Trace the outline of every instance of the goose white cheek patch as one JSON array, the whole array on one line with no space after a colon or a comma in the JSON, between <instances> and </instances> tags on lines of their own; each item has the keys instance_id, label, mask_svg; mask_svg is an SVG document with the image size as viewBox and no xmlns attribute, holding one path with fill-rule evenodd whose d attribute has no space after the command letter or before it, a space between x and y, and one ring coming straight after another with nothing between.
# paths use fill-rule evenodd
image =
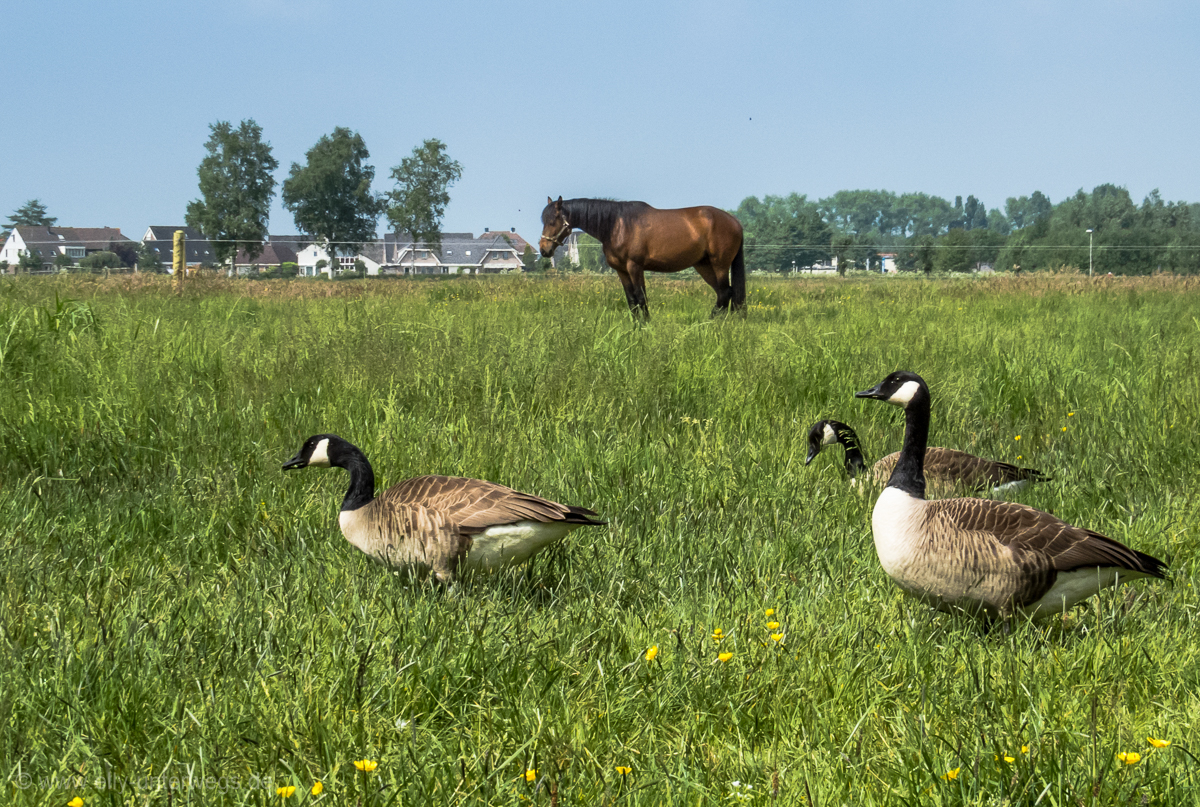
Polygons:
<instances>
[{"instance_id":1,"label":"goose white cheek patch","mask_svg":"<svg viewBox=\"0 0 1200 807\"><path fill-rule=\"evenodd\" d=\"M316 446L308 462L308 466L330 467L330 461L327 452L329 442L328 438L324 438Z\"/></svg>"},{"instance_id":2,"label":"goose white cheek patch","mask_svg":"<svg viewBox=\"0 0 1200 807\"><path fill-rule=\"evenodd\" d=\"M895 393L887 399L888 403L904 406L911 402L920 387L919 383L915 381L908 381L903 384Z\"/></svg>"},{"instance_id":3,"label":"goose white cheek patch","mask_svg":"<svg viewBox=\"0 0 1200 807\"><path fill-rule=\"evenodd\" d=\"M834 429L827 423L826 425L825 423L822 444L823 446L834 445L837 441L837 436Z\"/></svg>"}]
</instances>

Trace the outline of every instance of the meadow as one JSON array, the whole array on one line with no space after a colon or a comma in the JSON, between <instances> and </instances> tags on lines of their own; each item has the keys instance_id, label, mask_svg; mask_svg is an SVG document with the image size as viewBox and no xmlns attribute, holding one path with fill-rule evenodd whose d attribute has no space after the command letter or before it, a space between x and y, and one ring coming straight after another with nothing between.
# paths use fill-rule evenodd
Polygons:
<instances>
[{"instance_id":1,"label":"meadow","mask_svg":"<svg viewBox=\"0 0 1200 807\"><path fill-rule=\"evenodd\" d=\"M3 278L0 287L0 784L11 805L305 805L711 805L1180 805L1200 803L1200 613L1197 538L1200 521L1200 282L1164 276L1096 279L1065 272L1021 278L750 279L748 317L711 321L712 292L702 282L649 278L652 323L632 324L615 277L260 282L201 279L176 295L165 277ZM856 426L870 461L900 447L902 411L852 397L894 369L915 369L932 385L932 442L1040 469L1053 478L1018 499L1169 561L1171 581L1110 589L1064 618L989 631L970 617L935 613L901 595L878 566L870 534L871 497L848 488L837 449L804 466L808 425L829 416ZM579 530L525 567L469 583L458 597L375 566L339 535L336 514L348 480L341 470L280 471L308 434L336 432L364 449L382 487L425 472L480 477L602 513L609 526Z\"/></svg>"}]
</instances>

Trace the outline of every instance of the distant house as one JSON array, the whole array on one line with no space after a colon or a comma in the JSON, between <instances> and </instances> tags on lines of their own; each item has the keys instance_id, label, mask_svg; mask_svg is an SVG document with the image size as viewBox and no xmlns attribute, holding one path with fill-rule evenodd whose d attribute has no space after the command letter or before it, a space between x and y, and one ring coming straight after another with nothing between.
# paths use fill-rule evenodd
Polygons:
<instances>
[{"instance_id":1,"label":"distant house","mask_svg":"<svg viewBox=\"0 0 1200 807\"><path fill-rule=\"evenodd\" d=\"M298 264L297 253L285 242L272 241L263 244L262 251L256 256L252 258L246 250L239 250L234 261L234 269L237 274L242 275L247 274L253 270L268 270L277 269L284 263Z\"/></svg>"},{"instance_id":2,"label":"distant house","mask_svg":"<svg viewBox=\"0 0 1200 807\"><path fill-rule=\"evenodd\" d=\"M508 233L494 233L487 231L477 239L472 233L442 233L440 252L421 242L415 243L404 234L386 234L384 240L386 260L381 271L391 274L473 274L496 273L523 269L521 254L526 243L515 231Z\"/></svg>"},{"instance_id":3,"label":"distant house","mask_svg":"<svg viewBox=\"0 0 1200 807\"><path fill-rule=\"evenodd\" d=\"M40 258L41 271L55 271L56 259L64 255L75 263L88 255L103 251L123 253L123 258L133 253L136 243L122 235L119 228L84 228L31 226L19 226L14 228L0 249L0 260L8 263L10 273L14 271L24 252Z\"/></svg>"},{"instance_id":4,"label":"distant house","mask_svg":"<svg viewBox=\"0 0 1200 807\"><path fill-rule=\"evenodd\" d=\"M186 267L212 266L216 264L216 256L210 241L194 227L180 226L149 226L141 241L143 246L154 252L163 268L169 272L173 271L174 232L180 229L184 232L185 243L184 250Z\"/></svg>"},{"instance_id":5,"label":"distant house","mask_svg":"<svg viewBox=\"0 0 1200 807\"><path fill-rule=\"evenodd\" d=\"M375 259L382 256L382 249L375 249L373 243L350 255L339 254L334 262L324 247L311 243L297 251L298 275L306 277L315 277L323 274L330 276L348 271L354 271L356 261L361 261L366 267L368 275L374 276L380 273L380 261Z\"/></svg>"},{"instance_id":6,"label":"distant house","mask_svg":"<svg viewBox=\"0 0 1200 807\"><path fill-rule=\"evenodd\" d=\"M878 256L881 266L881 273L885 274L892 273L898 273L897 256L895 253L880 253Z\"/></svg>"}]
</instances>

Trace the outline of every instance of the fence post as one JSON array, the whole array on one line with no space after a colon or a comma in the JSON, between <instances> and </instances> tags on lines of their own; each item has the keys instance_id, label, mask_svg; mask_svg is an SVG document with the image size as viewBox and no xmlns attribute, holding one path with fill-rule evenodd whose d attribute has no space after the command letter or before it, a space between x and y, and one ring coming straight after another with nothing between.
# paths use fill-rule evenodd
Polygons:
<instances>
[{"instance_id":1,"label":"fence post","mask_svg":"<svg viewBox=\"0 0 1200 807\"><path fill-rule=\"evenodd\" d=\"M175 287L177 291L182 291L186 269L185 246L184 230L175 230L173 240L173 257L172 262L175 279Z\"/></svg>"}]
</instances>

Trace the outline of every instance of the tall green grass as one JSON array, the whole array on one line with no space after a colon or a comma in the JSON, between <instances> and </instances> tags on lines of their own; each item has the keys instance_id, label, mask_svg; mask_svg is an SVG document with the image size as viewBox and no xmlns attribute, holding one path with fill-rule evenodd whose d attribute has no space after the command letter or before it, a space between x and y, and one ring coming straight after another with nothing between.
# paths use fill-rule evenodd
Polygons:
<instances>
[{"instance_id":1,"label":"tall green grass","mask_svg":"<svg viewBox=\"0 0 1200 807\"><path fill-rule=\"evenodd\" d=\"M459 279L443 282L288 283L202 282L178 297L160 280L22 279L0 283L0 780L10 804L296 804L1051 804L1200 804L1195 738L1200 725L1200 660L1196 554L1200 400L1200 286L1167 278L1095 282L1057 276L931 283L916 279L751 281L747 319L708 320L712 292L701 283L651 280L652 323L632 325L615 279ZM934 391L933 442L1041 469L1054 478L1022 499L1171 562L1173 581L1106 592L1065 619L987 634L976 620L929 612L900 594L877 565L869 527L871 500L849 490L833 451L804 468L806 428L822 416L855 424L872 459L900 446L900 411L851 397L899 367L921 372ZM279 471L307 435L329 431L356 442L372 460L382 487L424 472L478 476L603 513L610 526L578 531L524 568L472 583L456 598L374 566L340 537L335 515L347 481L342 471ZM1174 744L1151 750L1148 735Z\"/></svg>"}]
</instances>

